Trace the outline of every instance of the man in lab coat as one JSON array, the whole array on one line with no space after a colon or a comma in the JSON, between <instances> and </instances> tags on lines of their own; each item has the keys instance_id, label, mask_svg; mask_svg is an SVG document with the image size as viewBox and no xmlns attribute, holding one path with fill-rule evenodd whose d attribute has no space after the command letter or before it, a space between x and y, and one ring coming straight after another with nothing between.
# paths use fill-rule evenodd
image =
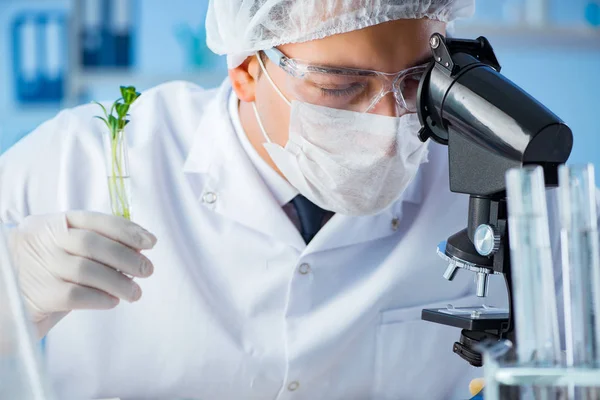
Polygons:
<instances>
[{"instance_id":1,"label":"man in lab coat","mask_svg":"<svg viewBox=\"0 0 600 400\"><path fill-rule=\"evenodd\" d=\"M0 221L15 224L10 242L24 300L41 337L47 336L45 360L58 399L117 397L124 399L376 399L459 399L468 397L467 383L480 373L451 352L459 330L420 321L421 309L439 305L479 304L470 274L461 274L451 284L441 277L444 266L434 251L437 243L466 225L466 196L449 193L446 148L418 142L415 109L416 85L430 56L428 38L435 32L445 32L447 22L472 13L472 0L287 1L211 0L207 24L209 46L228 57L229 78L215 91L184 82L167 83L147 91L133 105L127 132L130 156L133 223L107 214L110 210L102 146L103 124L94 118L99 109L92 105L64 111L40 127L0 158ZM492 287L490 293L502 299L504 292Z\"/></svg>"}]
</instances>

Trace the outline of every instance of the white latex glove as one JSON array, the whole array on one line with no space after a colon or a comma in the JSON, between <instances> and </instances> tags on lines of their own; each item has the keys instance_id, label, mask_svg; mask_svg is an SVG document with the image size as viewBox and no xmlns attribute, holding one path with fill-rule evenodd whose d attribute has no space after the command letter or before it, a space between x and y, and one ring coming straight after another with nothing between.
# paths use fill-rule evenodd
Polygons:
<instances>
[{"instance_id":1,"label":"white latex glove","mask_svg":"<svg viewBox=\"0 0 600 400\"><path fill-rule=\"evenodd\" d=\"M32 320L37 326L41 338L72 309L109 309L118 305L121 298L131 303L141 298L141 289L130 277L149 277L153 272L153 266L149 259L141 254L139 250L150 249L156 244L156 238L141 227L120 217L82 211L60 214L28 217L11 233L9 243L25 303Z\"/></svg>"}]
</instances>

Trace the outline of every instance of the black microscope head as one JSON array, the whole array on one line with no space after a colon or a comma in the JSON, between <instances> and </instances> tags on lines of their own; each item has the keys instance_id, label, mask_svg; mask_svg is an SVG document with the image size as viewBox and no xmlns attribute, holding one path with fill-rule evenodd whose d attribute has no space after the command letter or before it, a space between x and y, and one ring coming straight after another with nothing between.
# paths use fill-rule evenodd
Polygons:
<instances>
[{"instance_id":1,"label":"black microscope head","mask_svg":"<svg viewBox=\"0 0 600 400\"><path fill-rule=\"evenodd\" d=\"M557 185L557 167L568 159L573 145L572 132L564 122L539 102L510 80L500 74L500 67L489 42L483 37L473 40L446 39L441 34L434 34L429 42L435 59L420 82L418 97L418 112L422 127L420 134L421 140L431 139L449 147L450 187L453 192L488 197L505 196L505 174L508 169L535 163L544 167L547 184Z\"/></svg>"}]
</instances>

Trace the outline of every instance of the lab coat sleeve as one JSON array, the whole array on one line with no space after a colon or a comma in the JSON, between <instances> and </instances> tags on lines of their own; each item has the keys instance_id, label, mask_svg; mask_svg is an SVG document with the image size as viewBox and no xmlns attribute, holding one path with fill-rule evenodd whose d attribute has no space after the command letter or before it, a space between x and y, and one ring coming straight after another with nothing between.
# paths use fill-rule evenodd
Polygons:
<instances>
[{"instance_id":1,"label":"lab coat sleeve","mask_svg":"<svg viewBox=\"0 0 600 400\"><path fill-rule=\"evenodd\" d=\"M54 193L45 193L45 189L58 180L57 173L59 169L60 158L54 153L60 146L60 134L70 130L70 117L68 111L63 111L54 118L44 123L12 147L0 157L0 223L18 223L26 216L30 214L33 199L46 198Z\"/></svg>"},{"instance_id":2,"label":"lab coat sleeve","mask_svg":"<svg viewBox=\"0 0 600 400\"><path fill-rule=\"evenodd\" d=\"M72 200L81 194L94 195L91 182L97 179L97 165L102 162L102 157L100 129L101 122L92 118L97 110L93 106L87 105L60 112L56 117L44 123L16 144L0 157L0 223L18 223L28 215L40 215L66 211L70 209L78 209L78 203Z\"/></svg>"}]
</instances>

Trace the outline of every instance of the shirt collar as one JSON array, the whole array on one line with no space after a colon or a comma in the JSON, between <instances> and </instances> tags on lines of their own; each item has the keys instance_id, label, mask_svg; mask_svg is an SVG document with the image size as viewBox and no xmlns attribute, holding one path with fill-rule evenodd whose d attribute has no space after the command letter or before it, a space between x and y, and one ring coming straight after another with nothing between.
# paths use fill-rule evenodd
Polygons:
<instances>
[{"instance_id":1,"label":"shirt collar","mask_svg":"<svg viewBox=\"0 0 600 400\"><path fill-rule=\"evenodd\" d=\"M268 165L251 144L242 126L239 115L239 100L232 89L229 98L228 111L235 131L240 142L243 148L253 165L268 188L281 207L288 203L299 194L298 190L295 188Z\"/></svg>"}]
</instances>

